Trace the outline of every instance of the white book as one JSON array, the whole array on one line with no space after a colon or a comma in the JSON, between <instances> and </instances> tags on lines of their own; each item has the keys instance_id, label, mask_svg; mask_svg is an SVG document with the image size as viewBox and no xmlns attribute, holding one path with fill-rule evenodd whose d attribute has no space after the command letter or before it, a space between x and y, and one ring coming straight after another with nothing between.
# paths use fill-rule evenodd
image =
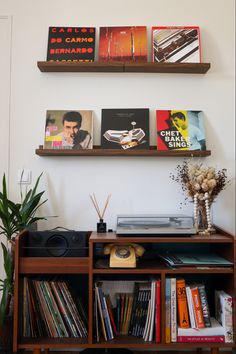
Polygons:
<instances>
[{"instance_id":1,"label":"white book","mask_svg":"<svg viewBox=\"0 0 236 354\"><path fill-rule=\"evenodd\" d=\"M199 329L195 328L182 328L178 327L178 336L223 336L225 335L225 331L223 327L215 318L211 318L211 322L212 326Z\"/></svg>"},{"instance_id":2,"label":"white book","mask_svg":"<svg viewBox=\"0 0 236 354\"><path fill-rule=\"evenodd\" d=\"M171 342L176 342L177 340L177 312L176 293L176 278L171 278Z\"/></svg>"},{"instance_id":3,"label":"white book","mask_svg":"<svg viewBox=\"0 0 236 354\"><path fill-rule=\"evenodd\" d=\"M151 313L150 324L150 328L148 340L151 341L153 340L154 327L155 319L155 311L156 293L156 282L154 281L152 281L151 290Z\"/></svg>"},{"instance_id":4,"label":"white book","mask_svg":"<svg viewBox=\"0 0 236 354\"><path fill-rule=\"evenodd\" d=\"M227 343L232 343L233 341L233 315L232 300L232 296L226 293L222 290L220 291L215 291L215 297L216 317L217 319L224 329L225 341Z\"/></svg>"},{"instance_id":5,"label":"white book","mask_svg":"<svg viewBox=\"0 0 236 354\"><path fill-rule=\"evenodd\" d=\"M188 286L186 286L186 292L188 307L190 320L191 328L196 328L196 326L197 328L194 314L193 305L191 291L190 287Z\"/></svg>"}]
</instances>

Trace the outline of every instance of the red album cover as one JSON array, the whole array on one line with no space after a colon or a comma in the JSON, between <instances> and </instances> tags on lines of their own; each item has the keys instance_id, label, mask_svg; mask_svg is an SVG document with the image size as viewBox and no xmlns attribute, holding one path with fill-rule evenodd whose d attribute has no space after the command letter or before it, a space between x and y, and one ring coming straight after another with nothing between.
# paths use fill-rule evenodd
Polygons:
<instances>
[{"instance_id":1,"label":"red album cover","mask_svg":"<svg viewBox=\"0 0 236 354\"><path fill-rule=\"evenodd\" d=\"M182 62L199 63L201 62L200 31L198 26L197 26L157 26L152 28L152 56L153 62L165 62L180 63Z\"/></svg>"},{"instance_id":2,"label":"red album cover","mask_svg":"<svg viewBox=\"0 0 236 354\"><path fill-rule=\"evenodd\" d=\"M201 111L170 110L156 110L157 134L157 150L206 150L206 142L204 126L203 117L203 112Z\"/></svg>"},{"instance_id":3,"label":"red album cover","mask_svg":"<svg viewBox=\"0 0 236 354\"><path fill-rule=\"evenodd\" d=\"M115 62L119 61L124 62L128 61L137 62L147 62L147 31L146 26L127 26L125 27L100 27L99 55L99 61L106 62Z\"/></svg>"},{"instance_id":4,"label":"red album cover","mask_svg":"<svg viewBox=\"0 0 236 354\"><path fill-rule=\"evenodd\" d=\"M95 27L49 27L48 44L47 57L47 61L61 61L84 62L94 62L95 42Z\"/></svg>"}]
</instances>

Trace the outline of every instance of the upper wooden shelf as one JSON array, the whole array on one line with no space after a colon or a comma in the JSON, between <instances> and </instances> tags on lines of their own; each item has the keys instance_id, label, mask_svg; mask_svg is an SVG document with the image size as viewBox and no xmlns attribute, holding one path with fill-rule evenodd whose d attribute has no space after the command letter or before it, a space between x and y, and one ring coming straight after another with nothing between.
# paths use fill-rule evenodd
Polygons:
<instances>
[{"instance_id":1,"label":"upper wooden shelf","mask_svg":"<svg viewBox=\"0 0 236 354\"><path fill-rule=\"evenodd\" d=\"M141 150L129 149L125 150L119 149L101 149L100 146L94 146L93 149L83 149L79 150L65 149L45 149L41 146L38 147L40 148L35 150L35 153L40 156L144 156L155 157L159 156L166 157L203 157L211 155L211 151L207 150L205 151L201 151L195 150L197 151L178 150L160 151L156 149L156 146L150 146L150 149Z\"/></svg>"},{"instance_id":2,"label":"upper wooden shelf","mask_svg":"<svg viewBox=\"0 0 236 354\"><path fill-rule=\"evenodd\" d=\"M197 74L203 74L207 72L210 68L210 63L155 63L151 62L143 63L133 63L129 62L125 63L119 62L114 63L94 62L82 63L84 62L58 62L42 61L38 61L37 64L39 69L43 72L129 72L152 73L174 73Z\"/></svg>"}]
</instances>

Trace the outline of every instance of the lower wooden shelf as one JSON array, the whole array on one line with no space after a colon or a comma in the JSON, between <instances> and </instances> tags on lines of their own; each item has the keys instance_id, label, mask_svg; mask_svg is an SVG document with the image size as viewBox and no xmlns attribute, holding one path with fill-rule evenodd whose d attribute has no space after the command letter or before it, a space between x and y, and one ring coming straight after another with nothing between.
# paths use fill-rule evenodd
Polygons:
<instances>
[{"instance_id":1,"label":"lower wooden shelf","mask_svg":"<svg viewBox=\"0 0 236 354\"><path fill-rule=\"evenodd\" d=\"M57 349L68 348L127 348L154 349L168 349L172 350L174 349L179 350L185 347L189 349L200 348L212 348L216 347L223 348L232 348L232 344L222 343L173 343L167 344L163 343L147 342L143 341L143 339L137 338L130 336L119 336L115 339L110 341L105 341L95 342L89 343L86 339L76 338L25 338L20 340L18 346L19 349L25 349L46 348L50 349L53 348Z\"/></svg>"},{"instance_id":2,"label":"lower wooden shelf","mask_svg":"<svg viewBox=\"0 0 236 354\"><path fill-rule=\"evenodd\" d=\"M173 150L163 151L157 150L157 146L152 146L148 149L129 149L125 150L121 149L103 149L99 146L94 146L93 149L83 149L79 150L67 149L45 149L40 145L38 149L35 150L36 155L43 156L115 156L132 156L161 157L204 157L212 155L210 150L199 151L201 150Z\"/></svg>"}]
</instances>

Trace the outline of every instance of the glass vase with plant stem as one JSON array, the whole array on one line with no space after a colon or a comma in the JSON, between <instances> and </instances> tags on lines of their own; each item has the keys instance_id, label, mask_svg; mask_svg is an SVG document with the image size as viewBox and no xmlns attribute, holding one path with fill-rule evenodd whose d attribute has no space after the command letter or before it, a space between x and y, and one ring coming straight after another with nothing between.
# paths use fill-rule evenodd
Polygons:
<instances>
[{"instance_id":1,"label":"glass vase with plant stem","mask_svg":"<svg viewBox=\"0 0 236 354\"><path fill-rule=\"evenodd\" d=\"M191 198L194 204L194 221L197 232L201 234L208 234L216 232L212 226L210 209L218 194L228 186L229 182L226 169L222 169L218 170L213 167L204 166L203 164L193 164L184 160L183 164L176 167L176 174L171 174L171 179L179 183L186 194L186 199Z\"/></svg>"}]
</instances>

